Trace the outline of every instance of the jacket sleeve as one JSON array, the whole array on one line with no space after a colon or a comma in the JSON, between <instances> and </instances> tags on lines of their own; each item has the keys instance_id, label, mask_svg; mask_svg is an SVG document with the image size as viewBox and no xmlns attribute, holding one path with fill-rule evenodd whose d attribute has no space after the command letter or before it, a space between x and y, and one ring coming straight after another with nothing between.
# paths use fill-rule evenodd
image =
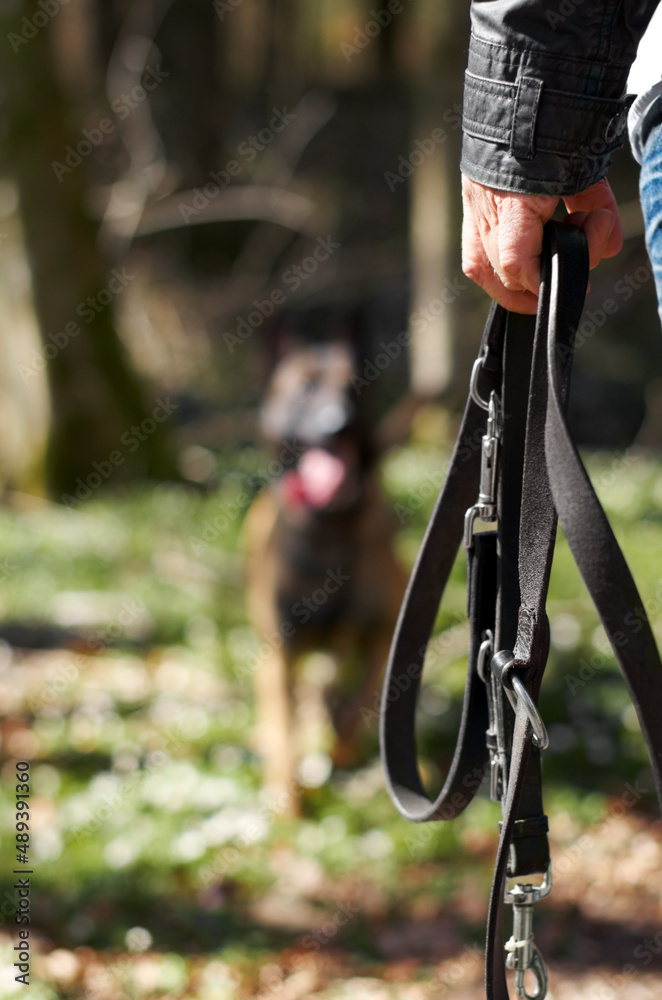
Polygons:
<instances>
[{"instance_id":1,"label":"jacket sleeve","mask_svg":"<svg viewBox=\"0 0 662 1000\"><path fill-rule=\"evenodd\" d=\"M604 177L609 165L611 152L622 144L621 135L625 128L630 100L625 97L626 78L640 40L659 0L472 0L471 14L472 28L464 95L462 173L489 187L521 192L560 195L578 193Z\"/></svg>"}]
</instances>

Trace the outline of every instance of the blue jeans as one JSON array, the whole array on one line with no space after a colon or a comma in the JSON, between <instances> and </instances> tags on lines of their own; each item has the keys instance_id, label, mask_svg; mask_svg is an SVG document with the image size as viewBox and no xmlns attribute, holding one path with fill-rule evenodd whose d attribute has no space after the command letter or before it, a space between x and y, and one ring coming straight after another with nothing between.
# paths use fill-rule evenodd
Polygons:
<instances>
[{"instance_id":1,"label":"blue jeans","mask_svg":"<svg viewBox=\"0 0 662 1000\"><path fill-rule=\"evenodd\" d=\"M642 143L643 151L640 179L640 191L642 208L645 222L645 236L647 249L652 265L656 286L659 313L662 322L662 96L659 96L646 116L644 138Z\"/></svg>"}]
</instances>

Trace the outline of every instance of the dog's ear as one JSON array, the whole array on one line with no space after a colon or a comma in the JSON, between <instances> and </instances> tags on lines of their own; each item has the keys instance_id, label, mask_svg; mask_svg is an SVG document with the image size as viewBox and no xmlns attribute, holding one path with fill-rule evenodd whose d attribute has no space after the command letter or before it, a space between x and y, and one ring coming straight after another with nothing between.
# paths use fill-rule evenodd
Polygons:
<instances>
[{"instance_id":1,"label":"dog's ear","mask_svg":"<svg viewBox=\"0 0 662 1000\"><path fill-rule=\"evenodd\" d=\"M283 359L294 352L301 350L305 345L304 340L297 331L289 316L281 310L263 327L263 341L265 345L265 365L267 378L270 378L276 368Z\"/></svg>"}]
</instances>

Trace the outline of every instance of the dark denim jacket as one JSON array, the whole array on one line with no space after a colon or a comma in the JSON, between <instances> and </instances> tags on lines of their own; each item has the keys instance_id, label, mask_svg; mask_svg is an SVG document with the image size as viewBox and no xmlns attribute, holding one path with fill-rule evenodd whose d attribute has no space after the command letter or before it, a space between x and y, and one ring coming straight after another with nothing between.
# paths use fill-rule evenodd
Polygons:
<instances>
[{"instance_id":1,"label":"dark denim jacket","mask_svg":"<svg viewBox=\"0 0 662 1000\"><path fill-rule=\"evenodd\" d=\"M557 195L578 193L602 178L607 171L611 152L622 144L621 135L626 125L628 101L624 95L626 79L639 42L659 0L472 0L472 30L464 98L462 171L472 179L489 186L514 191Z\"/></svg>"}]
</instances>

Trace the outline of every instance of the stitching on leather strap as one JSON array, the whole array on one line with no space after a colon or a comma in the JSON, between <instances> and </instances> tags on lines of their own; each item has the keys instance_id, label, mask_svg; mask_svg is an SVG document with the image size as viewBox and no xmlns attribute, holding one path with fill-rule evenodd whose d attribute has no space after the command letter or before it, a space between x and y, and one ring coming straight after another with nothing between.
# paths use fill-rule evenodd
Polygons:
<instances>
[{"instance_id":1,"label":"stitching on leather strap","mask_svg":"<svg viewBox=\"0 0 662 1000\"><path fill-rule=\"evenodd\" d=\"M512 840L522 839L541 836L547 833L549 829L548 819L546 815L542 815L538 817L532 817L516 820L513 829Z\"/></svg>"}]
</instances>

